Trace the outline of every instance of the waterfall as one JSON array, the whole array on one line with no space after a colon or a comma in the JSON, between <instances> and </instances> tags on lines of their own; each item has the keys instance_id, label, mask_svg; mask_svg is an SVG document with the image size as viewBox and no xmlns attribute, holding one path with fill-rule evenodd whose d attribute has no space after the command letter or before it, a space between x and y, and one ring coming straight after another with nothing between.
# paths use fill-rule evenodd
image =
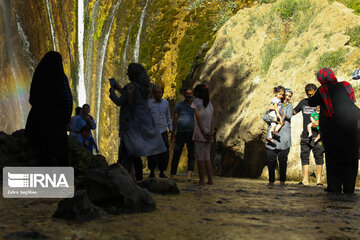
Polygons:
<instances>
[{"instance_id":1,"label":"waterfall","mask_svg":"<svg viewBox=\"0 0 360 240\"><path fill-rule=\"evenodd\" d=\"M98 15L99 5L100 1L98 0L97 0L93 7L91 20L90 24L90 28L87 40L86 49L86 58L85 63L86 61L85 68L85 84L88 90L87 94L87 99L91 99L89 95L92 93L88 89L92 89L91 83L92 73L92 65L93 51L94 33Z\"/></svg>"},{"instance_id":2,"label":"waterfall","mask_svg":"<svg viewBox=\"0 0 360 240\"><path fill-rule=\"evenodd\" d=\"M25 59L27 68L27 72L30 78L34 71L36 64L36 62L30 50L30 44L23 28L19 17L17 11L15 4L15 2L13 2L13 7L15 15L17 26L17 28L20 38L22 50L23 55Z\"/></svg>"},{"instance_id":3,"label":"waterfall","mask_svg":"<svg viewBox=\"0 0 360 240\"><path fill-rule=\"evenodd\" d=\"M122 58L122 65L123 63L122 72L122 76L121 80L122 86L124 86L126 81L125 70L126 72L127 62L127 58L126 60L127 54L127 50L129 46L130 36L130 34L132 26L131 24L128 30L127 36L124 48L124 50Z\"/></svg>"},{"instance_id":4,"label":"waterfall","mask_svg":"<svg viewBox=\"0 0 360 240\"><path fill-rule=\"evenodd\" d=\"M83 49L84 29L84 0L78 0L78 15L77 28L78 48L79 61L78 70L78 82L77 87L78 101L78 105L81 106L86 103L86 91L84 79L84 56Z\"/></svg>"},{"instance_id":5,"label":"waterfall","mask_svg":"<svg viewBox=\"0 0 360 240\"><path fill-rule=\"evenodd\" d=\"M105 35L104 40L99 53L100 57L97 72L97 102L96 100L97 106L97 116L96 114L97 119L96 123L98 127L96 129L96 139L97 145L99 142L99 135L100 117L101 98L102 88L102 80L103 72L102 74L104 64L107 46L112 26L115 16L115 14L119 7L122 0L118 0L118 1L115 6L112 7L112 10L110 16L111 19L108 27L105 31Z\"/></svg>"},{"instance_id":6,"label":"waterfall","mask_svg":"<svg viewBox=\"0 0 360 240\"><path fill-rule=\"evenodd\" d=\"M142 15L141 13L139 28L135 44L134 55L133 61L137 63L139 59L140 41L141 31L142 33L143 22L146 14L146 10L148 5L149 0L146 0L146 2L145 6L142 11Z\"/></svg>"},{"instance_id":7,"label":"waterfall","mask_svg":"<svg viewBox=\"0 0 360 240\"><path fill-rule=\"evenodd\" d=\"M45 0L46 4L47 10L50 26L51 33L53 45L53 50L56 51L57 51L56 44L56 40L54 27L52 19L51 8L49 4L49 0Z\"/></svg>"},{"instance_id":8,"label":"waterfall","mask_svg":"<svg viewBox=\"0 0 360 240\"><path fill-rule=\"evenodd\" d=\"M12 23L11 14L11 9L8 1L0 1L1 12L1 16L3 17L4 28L5 32L5 36L7 55L10 61L8 61L12 75L14 79L15 87L15 94L16 96L15 103L17 102L19 109L22 127L26 126L25 125L25 113L24 109L23 104L27 99L24 90L21 85L21 80L17 73L20 72L20 68L16 58L14 45L14 41L11 23Z\"/></svg>"}]
</instances>

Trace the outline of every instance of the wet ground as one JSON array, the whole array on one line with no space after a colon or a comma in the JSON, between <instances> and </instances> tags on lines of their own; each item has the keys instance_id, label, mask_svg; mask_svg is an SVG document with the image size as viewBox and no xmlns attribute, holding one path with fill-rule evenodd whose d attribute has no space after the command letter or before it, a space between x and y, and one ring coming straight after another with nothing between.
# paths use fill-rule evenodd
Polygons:
<instances>
[{"instance_id":1,"label":"wet ground","mask_svg":"<svg viewBox=\"0 0 360 240\"><path fill-rule=\"evenodd\" d=\"M8 199L0 198L0 239L10 233L21 231L36 231L53 239L330 239L360 239L360 192L351 196L328 194L324 192L322 188L314 186L300 186L293 182L284 186L276 185L271 189L266 185L266 181L245 179L215 177L215 185L201 187L186 181L184 177L180 177L177 181L181 194L172 196L153 195L158 209L153 212L137 214L127 214L116 216L104 216L99 220L81 224L51 219L59 200L55 199Z\"/></svg>"}]
</instances>

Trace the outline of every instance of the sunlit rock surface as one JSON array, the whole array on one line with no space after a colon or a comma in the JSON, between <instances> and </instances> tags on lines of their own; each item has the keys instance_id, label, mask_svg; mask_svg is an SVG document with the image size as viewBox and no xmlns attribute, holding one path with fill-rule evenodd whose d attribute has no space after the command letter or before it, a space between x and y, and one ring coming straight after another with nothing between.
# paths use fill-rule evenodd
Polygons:
<instances>
[{"instance_id":1,"label":"sunlit rock surface","mask_svg":"<svg viewBox=\"0 0 360 240\"><path fill-rule=\"evenodd\" d=\"M349 30L359 25L360 21L360 16L354 14L354 11L337 2L330 3L326 0L311 0L293 9L295 15L286 17L281 15L285 9L290 9L291 3L297 1L278 1L273 4L264 4L256 7L241 10L234 16L218 31L216 40L207 54L199 73L200 81L208 84L211 92L211 97L215 110L215 119L218 130L218 141L224 142L227 148L224 160L225 175L238 176L257 177L261 175L265 164L265 150L264 146L267 124L261 119L273 96L273 87L280 85L290 88L294 93L291 102L294 108L302 99L306 97L304 89L306 84L311 83L319 85L315 77L316 71L325 66L330 67L336 71L336 75L339 81L349 81L355 89L355 94L359 96L359 81L351 81L351 74L358 65L357 60L360 56L360 49L353 42L349 35ZM301 179L300 146L300 135L302 131L302 117L301 113L291 118L292 135L292 146L290 150L287 175L289 179ZM267 171L265 167L263 176L267 178ZM325 54L333 54L327 57L324 62ZM312 157L311 168L315 165Z\"/></svg>"}]
</instances>

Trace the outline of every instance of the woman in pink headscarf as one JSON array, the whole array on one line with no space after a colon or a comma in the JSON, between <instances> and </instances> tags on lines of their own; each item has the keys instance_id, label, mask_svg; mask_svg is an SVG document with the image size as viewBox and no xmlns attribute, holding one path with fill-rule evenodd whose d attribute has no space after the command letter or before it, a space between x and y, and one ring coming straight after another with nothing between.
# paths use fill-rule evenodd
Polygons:
<instances>
[{"instance_id":1,"label":"woman in pink headscarf","mask_svg":"<svg viewBox=\"0 0 360 240\"><path fill-rule=\"evenodd\" d=\"M355 99L354 90L348 82L338 82L332 70L327 68L322 68L317 74L317 79L322 85L315 94L314 96L309 99L309 104L312 106L320 105L320 111L319 124L322 140L325 149L327 180L327 187L325 190L329 192L346 193L353 193L354 191L356 178L358 170L358 157L359 141L358 120L360 112L354 103Z\"/></svg>"}]
</instances>

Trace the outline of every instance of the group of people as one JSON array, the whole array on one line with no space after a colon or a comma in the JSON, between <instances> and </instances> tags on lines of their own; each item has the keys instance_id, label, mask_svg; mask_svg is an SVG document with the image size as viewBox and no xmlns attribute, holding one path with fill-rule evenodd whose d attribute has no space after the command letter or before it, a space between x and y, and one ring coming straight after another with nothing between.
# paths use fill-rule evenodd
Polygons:
<instances>
[{"instance_id":1,"label":"group of people","mask_svg":"<svg viewBox=\"0 0 360 240\"><path fill-rule=\"evenodd\" d=\"M163 97L163 89L157 86L152 88L152 98L149 89L151 89L149 78L146 71L141 64L135 63L131 63L128 67L127 73L130 83L122 88L117 82L109 88L110 98L116 105L121 106L119 128L121 141L119 149L118 163L122 164L129 172L134 168L137 181L141 181L144 177L142 171L143 167L141 157L146 156L148 160L148 167L150 171L149 177L155 177L155 168L158 167L160 171L159 178L167 178L165 175L169 160L169 138L175 143L171 167L171 175L172 179L176 175L179 161L185 143L188 150L188 172L187 179L191 180L191 175L194 169L195 157L196 155L199 172L199 184L205 184L204 175L207 174L208 178L208 184L213 184L212 169L210 159L210 150L213 133L213 112L214 110L209 98L209 89L203 84L197 85L194 90L190 89L184 89L184 101L177 104L175 108L173 118L171 118L169 104ZM116 94L116 90L121 93L120 97ZM195 97L193 100L193 93Z\"/></svg>"},{"instance_id":2,"label":"group of people","mask_svg":"<svg viewBox=\"0 0 360 240\"><path fill-rule=\"evenodd\" d=\"M321 178L324 161L324 152L326 159L327 187L325 190L329 192L348 193L353 193L358 169L359 132L358 123L360 112L355 104L355 99L354 90L348 82L338 82L332 70L327 68L323 68L317 74L317 79L321 85L318 90L315 84L308 84L305 86L306 98L300 101L294 109L290 101L294 93L290 89L279 86L274 89L275 96L265 113L263 119L268 125L268 130L265 144L267 157L267 163L269 174L269 185L273 185L275 181L275 171L277 160L279 165L280 184L285 184L286 178L287 161L291 143L291 117L302 111L303 121L303 131L300 137L300 142L301 150L300 155L302 167L303 178L299 185L309 185L309 160L310 152L313 151L316 167L316 181L318 186L323 186Z\"/></svg>"},{"instance_id":3,"label":"group of people","mask_svg":"<svg viewBox=\"0 0 360 240\"><path fill-rule=\"evenodd\" d=\"M193 89L184 89L184 101L176 105L172 120L168 102L162 98L163 88L153 87L151 99L151 85L146 71L140 63L130 63L127 72L130 83L123 87L115 82L109 89L111 100L120 107L119 134L121 138L118 160L129 172L134 168L137 181L143 180L141 157L148 156L148 166L150 170L150 177L154 177L156 166L160 171L159 177L164 178L169 159L169 138L175 143L171 166L171 178L176 175L180 157L185 143L188 150L188 177L190 181L196 156L199 174L199 184L205 184L205 173L208 177L208 184L214 184L210 159L210 147L214 137L214 109L209 98L209 89L203 84L198 85ZM294 93L290 89L279 86L274 89L275 96L262 118L269 125L265 144L269 177L269 184L274 184L276 161L279 160L280 184L285 184L286 178L287 160L291 144L291 117L302 111L303 121L303 130L300 143L303 180L298 184L309 185L309 155L312 150L316 164L316 177L317 185L322 186L321 176L325 152L327 176L327 191L353 193L358 167L359 132L358 128L359 110L354 103L355 99L354 90L348 82L338 82L333 72L326 67L317 72L317 78L321 85L319 89L313 83L305 86L306 98L300 101L294 109L290 101ZM90 106L86 104L76 110L76 116L71 118L73 99L68 79L64 72L61 55L57 52L51 51L44 56L35 70L31 84L29 101L32 106L26 124L26 135L30 145L39 159L40 165L69 166L67 130L92 152L94 148L99 152L91 133L97 126L90 114ZM359 79L360 74L355 71L352 78ZM115 92L121 93L120 98Z\"/></svg>"},{"instance_id":4,"label":"group of people","mask_svg":"<svg viewBox=\"0 0 360 240\"><path fill-rule=\"evenodd\" d=\"M171 178L176 175L179 161L184 145L187 144L188 154L188 173L187 177L190 181L194 167L196 155L198 162L200 179L198 184L204 184L204 174L207 173L208 179L208 184L213 184L212 170L210 160L210 148L213 134L213 107L210 101L208 88L203 84L197 85L194 90L195 99L193 99L193 89L184 89L185 100L176 105L173 119L171 119L169 104L166 100L162 99L163 89L157 86L152 88L146 71L142 65L137 63L130 63L127 72L130 83L123 87L116 83L110 87L110 98L116 105L121 106L120 117L119 135L121 139L118 161L130 172L133 167L135 171L136 179L140 182L143 178L141 157L146 156L148 160L148 166L150 170L150 177L155 177L155 168L158 167L160 171L159 177L166 178L165 173L169 159L169 131L171 139L175 144L171 168ZM86 104L75 109L76 116L71 117L73 106L73 99L68 79L64 72L61 55L57 52L51 51L46 54L37 66L32 79L30 93L30 103L32 107L27 120L25 132L29 143L38 159L41 166L70 166L69 160L67 131L92 153L94 148L99 152L91 131L97 128L94 119L90 114L90 106ZM121 97L117 96L115 91L121 92ZM44 116L44 109L48 110Z\"/></svg>"}]
</instances>

